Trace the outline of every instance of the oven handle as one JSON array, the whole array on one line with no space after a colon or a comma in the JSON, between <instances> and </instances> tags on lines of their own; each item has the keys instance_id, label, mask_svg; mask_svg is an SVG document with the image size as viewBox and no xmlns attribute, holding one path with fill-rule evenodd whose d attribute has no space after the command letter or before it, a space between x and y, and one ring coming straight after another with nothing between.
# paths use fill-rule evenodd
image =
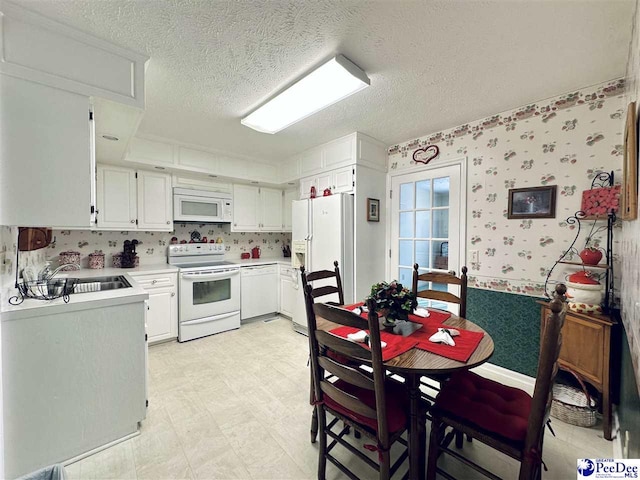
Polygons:
<instances>
[{"instance_id":1,"label":"oven handle","mask_svg":"<svg viewBox=\"0 0 640 480\"><path fill-rule=\"evenodd\" d=\"M209 317L198 319L180 322L181 325L193 325L215 321L230 317L239 314L239 311L235 311L230 313L225 314L217 315L213 317Z\"/></svg>"},{"instance_id":2,"label":"oven handle","mask_svg":"<svg viewBox=\"0 0 640 480\"><path fill-rule=\"evenodd\" d=\"M229 277L234 276L240 273L240 269L236 269L232 270L226 270L222 272L201 274L195 273L183 273L182 278L189 280L200 280L212 278Z\"/></svg>"}]
</instances>

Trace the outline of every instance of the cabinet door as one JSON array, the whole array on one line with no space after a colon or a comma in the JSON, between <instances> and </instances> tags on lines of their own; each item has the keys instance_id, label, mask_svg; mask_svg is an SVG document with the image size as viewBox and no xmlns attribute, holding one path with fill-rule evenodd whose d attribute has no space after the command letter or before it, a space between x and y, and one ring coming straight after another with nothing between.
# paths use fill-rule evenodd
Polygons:
<instances>
[{"instance_id":1,"label":"cabinet door","mask_svg":"<svg viewBox=\"0 0 640 480\"><path fill-rule=\"evenodd\" d=\"M333 193L334 183L334 176L332 172L327 172L317 176L317 184L316 188L317 190L317 196L322 196L325 189L330 188Z\"/></svg>"},{"instance_id":2,"label":"cabinet door","mask_svg":"<svg viewBox=\"0 0 640 480\"><path fill-rule=\"evenodd\" d=\"M137 176L137 195L138 229L145 230L154 230L173 231L172 195L171 176L167 174L143 171L138 171Z\"/></svg>"},{"instance_id":3,"label":"cabinet door","mask_svg":"<svg viewBox=\"0 0 640 480\"><path fill-rule=\"evenodd\" d=\"M264 188L260 188L261 228L262 231L283 231L283 210L282 206L283 200L283 194L282 190Z\"/></svg>"},{"instance_id":4,"label":"cabinet door","mask_svg":"<svg viewBox=\"0 0 640 480\"><path fill-rule=\"evenodd\" d=\"M349 135L349 136L330 142L323 146L323 164L324 168L329 169L338 167L342 165L350 165L356 162L353 153L355 150L355 135Z\"/></svg>"},{"instance_id":5,"label":"cabinet door","mask_svg":"<svg viewBox=\"0 0 640 480\"><path fill-rule=\"evenodd\" d=\"M0 225L67 227L87 228L91 226L91 199L95 176L91 162L91 140L89 113L89 98L83 96L0 74L0 175Z\"/></svg>"},{"instance_id":6,"label":"cabinet door","mask_svg":"<svg viewBox=\"0 0 640 480\"><path fill-rule=\"evenodd\" d=\"M354 167L351 166L335 170L333 176L334 176L333 193L338 193L353 192L353 181L354 177L353 172L353 168Z\"/></svg>"},{"instance_id":7,"label":"cabinet door","mask_svg":"<svg viewBox=\"0 0 640 480\"><path fill-rule=\"evenodd\" d=\"M297 192L296 190L289 190L284 192L283 201L283 231L288 232L292 232L292 202L298 199Z\"/></svg>"},{"instance_id":8,"label":"cabinet door","mask_svg":"<svg viewBox=\"0 0 640 480\"><path fill-rule=\"evenodd\" d=\"M288 274L281 275L280 276L280 307L279 312L291 318L293 317L293 306L294 299L293 290L293 283L290 275Z\"/></svg>"},{"instance_id":9,"label":"cabinet door","mask_svg":"<svg viewBox=\"0 0 640 480\"><path fill-rule=\"evenodd\" d=\"M316 194L318 189L317 184L317 177L308 177L300 180L300 199L306 199L310 198L310 190L313 185L316 189Z\"/></svg>"},{"instance_id":10,"label":"cabinet door","mask_svg":"<svg viewBox=\"0 0 640 480\"><path fill-rule=\"evenodd\" d=\"M137 213L136 204L136 185L135 170L113 166L98 165L97 170L97 228L104 229L135 230Z\"/></svg>"},{"instance_id":11,"label":"cabinet door","mask_svg":"<svg viewBox=\"0 0 640 480\"><path fill-rule=\"evenodd\" d=\"M259 207L260 201L259 188L245 185L233 185L233 222L231 225L231 231L245 231L254 232L259 231Z\"/></svg>"},{"instance_id":12,"label":"cabinet door","mask_svg":"<svg viewBox=\"0 0 640 480\"><path fill-rule=\"evenodd\" d=\"M175 287L150 290L148 303L149 309L147 316L147 331L149 343L177 337L177 299L175 291Z\"/></svg>"}]
</instances>

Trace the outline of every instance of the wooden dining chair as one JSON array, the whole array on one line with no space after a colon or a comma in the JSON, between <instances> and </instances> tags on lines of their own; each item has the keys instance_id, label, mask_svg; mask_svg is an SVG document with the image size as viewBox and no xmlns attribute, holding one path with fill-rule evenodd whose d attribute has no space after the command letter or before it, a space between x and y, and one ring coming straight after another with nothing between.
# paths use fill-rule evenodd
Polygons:
<instances>
[{"instance_id":1,"label":"wooden dining chair","mask_svg":"<svg viewBox=\"0 0 640 480\"><path fill-rule=\"evenodd\" d=\"M324 302L336 305L344 305L344 295L340 273L338 261L334 261L334 270L321 270L313 272L306 272L304 265L300 267L302 283L304 289L311 282L330 279L335 279L335 285L327 285L325 281L323 286L317 286L312 289L312 295L314 299L320 297L337 294L338 296L338 302Z\"/></svg>"},{"instance_id":2,"label":"wooden dining chair","mask_svg":"<svg viewBox=\"0 0 640 480\"><path fill-rule=\"evenodd\" d=\"M375 310L375 302L370 299L368 321L347 310L327 304L314 303L311 286L307 286L305 292L305 302L308 314L312 372L315 387L319 426L319 448L318 479L325 479L327 459L351 479L359 478L332 454L333 447L340 445L377 471L380 479L389 479L401 466L408 457L408 445L402 434L407 430L409 423L408 412L409 400L405 385L387 381L383 367L378 315ZM316 315L336 324L369 331L369 349L317 328ZM350 427L374 443L364 447L378 452L378 463L344 438ZM392 464L390 451L391 446L397 442L404 446ZM352 365L364 362L371 366L372 373L363 372ZM329 351L340 353L339 357L327 355ZM330 414L334 418L329 421L326 414ZM350 359L346 363L339 359Z\"/></svg>"},{"instance_id":3,"label":"wooden dining chair","mask_svg":"<svg viewBox=\"0 0 640 480\"><path fill-rule=\"evenodd\" d=\"M541 343L537 374L533 397L524 391L495 382L468 371L453 374L448 382L444 384L431 410L432 419L427 470L427 480L434 480L437 472L448 478L453 478L436 466L441 453L446 453L488 477L494 479L498 477L455 450L449 449L449 443L456 434L452 432L445 434L446 427L452 427L453 431L463 433L521 462L518 480L540 480L541 474L544 427L548 421L552 397L552 385L558 369L557 361L562 342L561 330L566 315L565 286L561 284L556 287L553 301L549 305L550 313L544 320L541 333ZM456 437L457 450L463 447Z\"/></svg>"},{"instance_id":4,"label":"wooden dining chair","mask_svg":"<svg viewBox=\"0 0 640 480\"><path fill-rule=\"evenodd\" d=\"M412 293L418 298L422 298L442 302L453 303L459 305L459 311L458 315L463 318L466 318L467 289L467 267L463 265L461 277L457 277L454 273L433 272L419 273L419 266L416 262L414 266L412 284ZM430 401L435 401L435 395L440 389L440 384L448 378L448 376L438 376L434 375L428 377L429 381L425 379L421 379L421 385L427 388L427 392L422 391L425 398ZM436 289L433 288L433 284L446 285L444 286L455 285L460 286L460 294L456 295L450 292ZM430 282L432 288L419 290L419 282ZM433 395L428 392L435 392Z\"/></svg>"},{"instance_id":5,"label":"wooden dining chair","mask_svg":"<svg viewBox=\"0 0 640 480\"><path fill-rule=\"evenodd\" d=\"M338 297L338 302L333 301L325 302L334 305L344 305L344 296L338 261L334 261L334 270L321 270L313 272L307 272L304 265L300 266L302 284L304 293L308 285L312 287L311 291L312 301L319 297L323 297L331 295L335 297L336 293ZM317 438L318 426L317 408L313 408L310 432L311 443L315 443ZM312 375L311 377L310 384L310 403L314 404L315 398ZM313 282L319 281L324 285L313 288ZM335 285L328 285L329 279L335 279Z\"/></svg>"}]
</instances>

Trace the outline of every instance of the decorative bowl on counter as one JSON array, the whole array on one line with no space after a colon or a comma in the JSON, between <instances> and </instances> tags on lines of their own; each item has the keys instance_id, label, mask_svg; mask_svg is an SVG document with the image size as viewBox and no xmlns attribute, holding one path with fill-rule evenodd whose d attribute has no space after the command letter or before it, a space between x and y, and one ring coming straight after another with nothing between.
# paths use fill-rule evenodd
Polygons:
<instances>
[{"instance_id":1,"label":"decorative bowl on counter","mask_svg":"<svg viewBox=\"0 0 640 480\"><path fill-rule=\"evenodd\" d=\"M75 264L79 265L81 256L80 252L70 251L66 251L59 254L59 264L62 266ZM64 267L59 270L63 271L74 270L74 268L70 266Z\"/></svg>"}]
</instances>

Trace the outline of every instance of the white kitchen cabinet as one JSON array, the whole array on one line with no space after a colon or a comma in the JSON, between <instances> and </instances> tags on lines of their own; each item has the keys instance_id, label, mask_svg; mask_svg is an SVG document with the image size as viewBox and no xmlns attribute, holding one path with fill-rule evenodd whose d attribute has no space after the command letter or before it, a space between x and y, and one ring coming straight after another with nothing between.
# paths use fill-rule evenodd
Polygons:
<instances>
[{"instance_id":1,"label":"white kitchen cabinet","mask_svg":"<svg viewBox=\"0 0 640 480\"><path fill-rule=\"evenodd\" d=\"M275 189L235 184L233 186L233 222L231 226L231 231L238 232L283 231L283 194L281 190Z\"/></svg>"},{"instance_id":2,"label":"white kitchen cabinet","mask_svg":"<svg viewBox=\"0 0 640 480\"><path fill-rule=\"evenodd\" d=\"M298 200L298 194L297 190L285 190L283 197L283 231L288 232L292 232L292 203L294 200Z\"/></svg>"},{"instance_id":3,"label":"white kitchen cabinet","mask_svg":"<svg viewBox=\"0 0 640 480\"><path fill-rule=\"evenodd\" d=\"M45 226L64 228L87 228L91 226L95 189L93 134L93 123L90 119L90 105L88 97L31 82L7 75L0 74L0 168L0 225Z\"/></svg>"},{"instance_id":4,"label":"white kitchen cabinet","mask_svg":"<svg viewBox=\"0 0 640 480\"><path fill-rule=\"evenodd\" d=\"M295 309L295 296L298 291L295 287L294 278L294 267L288 266L280 265L280 273L279 277L280 281L280 307L279 312L283 315L293 319L293 313Z\"/></svg>"},{"instance_id":5,"label":"white kitchen cabinet","mask_svg":"<svg viewBox=\"0 0 640 480\"><path fill-rule=\"evenodd\" d=\"M147 330L148 340L150 344L177 338L178 332L177 273L168 273L166 274L159 274L145 275L131 274L142 288L149 293L147 319Z\"/></svg>"},{"instance_id":6,"label":"white kitchen cabinet","mask_svg":"<svg viewBox=\"0 0 640 480\"><path fill-rule=\"evenodd\" d=\"M173 230L172 197L171 175L145 171L137 171L137 200L138 222L138 229L143 230Z\"/></svg>"},{"instance_id":7,"label":"white kitchen cabinet","mask_svg":"<svg viewBox=\"0 0 640 480\"><path fill-rule=\"evenodd\" d=\"M311 186L316 187L316 196L323 196L324 191L328 188L332 194L337 193L349 193L354 190L355 182L354 167L347 166L320 174L316 176L301 179L300 184L300 199L310 198L310 190Z\"/></svg>"},{"instance_id":8,"label":"white kitchen cabinet","mask_svg":"<svg viewBox=\"0 0 640 480\"><path fill-rule=\"evenodd\" d=\"M107 230L136 230L173 231L173 225L171 176L167 174L134 170L126 168L108 165L99 165L97 169L97 228Z\"/></svg>"}]
</instances>

